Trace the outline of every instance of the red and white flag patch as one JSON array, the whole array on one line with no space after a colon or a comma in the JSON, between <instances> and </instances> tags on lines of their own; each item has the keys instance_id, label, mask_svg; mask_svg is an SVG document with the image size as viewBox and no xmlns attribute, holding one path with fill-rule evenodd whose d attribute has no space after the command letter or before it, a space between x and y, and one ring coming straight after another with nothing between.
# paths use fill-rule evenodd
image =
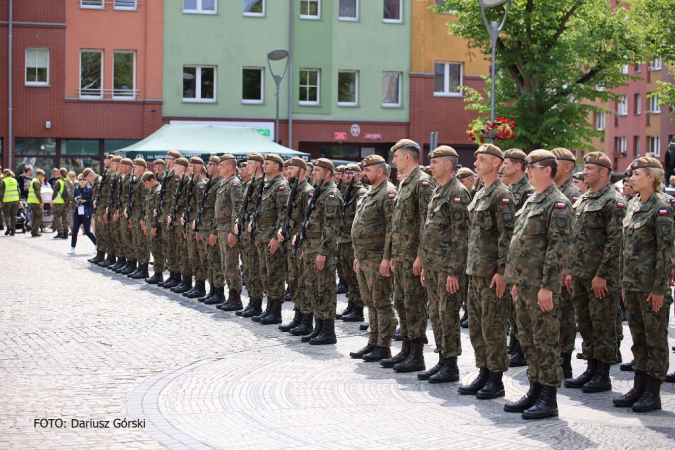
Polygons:
<instances>
[{"instance_id":1,"label":"red and white flag patch","mask_svg":"<svg viewBox=\"0 0 675 450\"><path fill-rule=\"evenodd\" d=\"M625 203L623 202L617 202L617 207L621 208L625 208Z\"/></svg>"},{"instance_id":2,"label":"red and white flag patch","mask_svg":"<svg viewBox=\"0 0 675 450\"><path fill-rule=\"evenodd\" d=\"M666 215L668 215L668 211L665 209L660 209L659 211L659 215L661 216Z\"/></svg>"},{"instance_id":3,"label":"red and white flag patch","mask_svg":"<svg viewBox=\"0 0 675 450\"><path fill-rule=\"evenodd\" d=\"M461 198L457 197L454 198L454 203L461 203Z\"/></svg>"},{"instance_id":4,"label":"red and white flag patch","mask_svg":"<svg viewBox=\"0 0 675 450\"><path fill-rule=\"evenodd\" d=\"M238 183L234 183L233 186L233 187L237 187L240 185Z\"/></svg>"},{"instance_id":5,"label":"red and white flag patch","mask_svg":"<svg viewBox=\"0 0 675 450\"><path fill-rule=\"evenodd\" d=\"M395 198L395 194L390 194L392 193L388 194L388 198L390 199L394 199Z\"/></svg>"},{"instance_id":6,"label":"red and white flag patch","mask_svg":"<svg viewBox=\"0 0 675 450\"><path fill-rule=\"evenodd\" d=\"M508 204L510 203L510 199L508 198L503 198L502 203L504 204Z\"/></svg>"},{"instance_id":7,"label":"red and white flag patch","mask_svg":"<svg viewBox=\"0 0 675 450\"><path fill-rule=\"evenodd\" d=\"M559 209L564 209L566 208L566 204L563 202L557 202L556 204L556 208Z\"/></svg>"},{"instance_id":8,"label":"red and white flag patch","mask_svg":"<svg viewBox=\"0 0 675 450\"><path fill-rule=\"evenodd\" d=\"M310 193L309 196L310 198L313 197L313 193Z\"/></svg>"},{"instance_id":9,"label":"red and white flag patch","mask_svg":"<svg viewBox=\"0 0 675 450\"><path fill-rule=\"evenodd\" d=\"M284 191L285 190L285 186L280 186L278 190L280 191Z\"/></svg>"},{"instance_id":10,"label":"red and white flag patch","mask_svg":"<svg viewBox=\"0 0 675 450\"><path fill-rule=\"evenodd\" d=\"M534 194L531 193L527 193L527 198L529 198Z\"/></svg>"},{"instance_id":11,"label":"red and white flag patch","mask_svg":"<svg viewBox=\"0 0 675 450\"><path fill-rule=\"evenodd\" d=\"M578 198L579 197L573 196L572 198L573 202L576 202Z\"/></svg>"},{"instance_id":12,"label":"red and white flag patch","mask_svg":"<svg viewBox=\"0 0 675 450\"><path fill-rule=\"evenodd\" d=\"M335 196L333 194L329 194L329 199L335 199Z\"/></svg>"},{"instance_id":13,"label":"red and white flag patch","mask_svg":"<svg viewBox=\"0 0 675 450\"><path fill-rule=\"evenodd\" d=\"M424 182L423 180L422 185L425 187L429 186L429 182L425 181Z\"/></svg>"}]
</instances>

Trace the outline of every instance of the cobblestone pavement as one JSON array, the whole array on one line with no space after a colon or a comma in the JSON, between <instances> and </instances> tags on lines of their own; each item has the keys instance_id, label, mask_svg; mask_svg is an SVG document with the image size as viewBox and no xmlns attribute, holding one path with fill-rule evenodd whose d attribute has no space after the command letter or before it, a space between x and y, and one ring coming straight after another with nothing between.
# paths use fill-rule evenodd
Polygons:
<instances>
[{"instance_id":1,"label":"cobblestone pavement","mask_svg":"<svg viewBox=\"0 0 675 450\"><path fill-rule=\"evenodd\" d=\"M505 401L518 399L527 389L525 368L512 369L505 375L506 397L492 402L457 395L457 383L433 385L417 380L415 374L401 374L349 358L348 352L362 347L367 340L356 324L337 324L338 346L312 347L277 331L275 325L266 327L88 264L93 246L80 240L76 256L66 256L68 243L46 235L38 240L21 235L0 238L0 276L3 293L0 305L0 448L289 448L488 448L671 448L675 447L675 385L663 386L663 411L641 415L611 406L611 398L630 389L632 375L612 366L613 392L586 395L577 390L559 390L560 419L530 422L501 411ZM464 353L458 361L464 383L477 374L467 333L462 331ZM144 420L145 429L113 428L114 419ZM35 419L64 419L64 428L35 425ZM630 358L630 333L625 325L624 358ZM428 367L437 361L431 345L424 350ZM575 375L583 371L584 362L573 359ZM284 306L285 319L292 317L291 304ZM109 428L94 428L98 421L109 421ZM340 296L339 311L345 306L345 296ZM91 421L73 428L73 421ZM671 326L671 346L675 341Z\"/></svg>"}]
</instances>

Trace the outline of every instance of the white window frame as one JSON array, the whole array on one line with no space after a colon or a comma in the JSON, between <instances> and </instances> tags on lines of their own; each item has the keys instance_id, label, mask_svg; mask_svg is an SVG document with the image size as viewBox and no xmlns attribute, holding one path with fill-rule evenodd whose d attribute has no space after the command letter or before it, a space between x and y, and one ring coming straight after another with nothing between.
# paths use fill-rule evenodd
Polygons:
<instances>
[{"instance_id":1,"label":"white window frame","mask_svg":"<svg viewBox=\"0 0 675 450\"><path fill-rule=\"evenodd\" d=\"M321 69L300 68L299 71L317 72L317 82L316 86L317 90L317 101L311 101L299 100L298 103L299 106L320 106L321 96ZM300 81L300 74L298 77L298 87L301 88ZM307 84L308 85L303 85L306 87L315 86Z\"/></svg>"},{"instance_id":2,"label":"white window frame","mask_svg":"<svg viewBox=\"0 0 675 450\"><path fill-rule=\"evenodd\" d=\"M49 68L50 60L50 49L46 47L27 47L25 55L24 80L26 86L49 86L50 72ZM39 51L43 50L47 52L47 63L46 67L47 71L47 77L46 81L28 81L27 78L27 72L26 74L28 68L36 69L41 66L29 66L28 58L28 54L29 50Z\"/></svg>"},{"instance_id":3,"label":"white window frame","mask_svg":"<svg viewBox=\"0 0 675 450\"><path fill-rule=\"evenodd\" d=\"M628 74L629 72L629 65L627 64L621 68L621 73L624 74Z\"/></svg>"},{"instance_id":4,"label":"white window frame","mask_svg":"<svg viewBox=\"0 0 675 450\"><path fill-rule=\"evenodd\" d=\"M655 157L660 157L660 136L650 136L649 139L649 150L654 156Z\"/></svg>"},{"instance_id":5,"label":"white window frame","mask_svg":"<svg viewBox=\"0 0 675 450\"><path fill-rule=\"evenodd\" d=\"M105 9L105 0L101 0L100 1L100 4L87 4L91 2L96 2L100 0L97 0L81 0L79 1L80 5L80 9L98 9L100 10Z\"/></svg>"},{"instance_id":6,"label":"white window frame","mask_svg":"<svg viewBox=\"0 0 675 450\"><path fill-rule=\"evenodd\" d=\"M384 83L384 76L387 74L394 74L398 75L398 103L383 103L380 105L384 108L400 108L402 105L402 82L403 74L402 72L388 71L384 71L382 75L382 83Z\"/></svg>"},{"instance_id":7,"label":"white window frame","mask_svg":"<svg viewBox=\"0 0 675 450\"><path fill-rule=\"evenodd\" d=\"M636 104L636 108L635 115L640 115L641 113L641 95L640 93L636 93L636 100L635 98Z\"/></svg>"},{"instance_id":8,"label":"white window frame","mask_svg":"<svg viewBox=\"0 0 675 450\"><path fill-rule=\"evenodd\" d=\"M661 112L661 105L659 99L654 97L648 97L649 99L649 110L650 114L660 114Z\"/></svg>"},{"instance_id":9,"label":"white window frame","mask_svg":"<svg viewBox=\"0 0 675 450\"><path fill-rule=\"evenodd\" d=\"M322 8L322 4L321 0L301 0L300 3L300 19L315 20L320 20L322 16L321 17ZM303 1L316 1L318 4L317 15L313 15L303 14L302 9Z\"/></svg>"},{"instance_id":10,"label":"white window frame","mask_svg":"<svg viewBox=\"0 0 675 450\"><path fill-rule=\"evenodd\" d=\"M355 21L359 21L360 1L361 0L356 0L356 4L355 6L356 12L356 16L354 17L343 16L339 16L340 10L339 0L338 0L337 4L338 10L338 20L341 21L350 21L354 22Z\"/></svg>"},{"instance_id":11,"label":"white window frame","mask_svg":"<svg viewBox=\"0 0 675 450\"><path fill-rule=\"evenodd\" d=\"M596 86L596 91L601 91L599 92L605 91L605 87L599 84L597 85Z\"/></svg>"},{"instance_id":12,"label":"white window frame","mask_svg":"<svg viewBox=\"0 0 675 450\"><path fill-rule=\"evenodd\" d=\"M339 88L339 77L341 73L351 73L355 74L355 102L343 102L337 101L337 107L355 107L359 105L359 71L355 70L338 70L338 81L335 85ZM339 95L339 89L337 94Z\"/></svg>"},{"instance_id":13,"label":"white window frame","mask_svg":"<svg viewBox=\"0 0 675 450\"><path fill-rule=\"evenodd\" d=\"M182 101L185 103L216 103L217 99L217 66L213 65L191 65L183 65L183 74L186 67L187 68L193 68L197 69L195 75L196 78L195 83L195 98L186 98L182 97ZM214 99L201 99L201 72L203 68L208 68L214 70ZM183 95L181 92L181 96ZM181 89L182 91L182 84Z\"/></svg>"},{"instance_id":14,"label":"white window frame","mask_svg":"<svg viewBox=\"0 0 675 450\"><path fill-rule=\"evenodd\" d=\"M265 78L265 72L263 67L244 66L242 69L242 104L248 104L257 105L264 104L264 96L265 88L264 90ZM252 100L243 98L243 70L256 70L260 71L261 75L260 100Z\"/></svg>"},{"instance_id":15,"label":"white window frame","mask_svg":"<svg viewBox=\"0 0 675 450\"><path fill-rule=\"evenodd\" d=\"M183 14L205 14L214 15L218 13L218 6L219 0L215 0L214 5L215 3L215 8L213 11L207 10L202 9L203 5L202 0L196 0L197 6L195 10L189 9L185 9L184 4L185 6L184 0L180 0L183 1Z\"/></svg>"},{"instance_id":16,"label":"white window frame","mask_svg":"<svg viewBox=\"0 0 675 450\"><path fill-rule=\"evenodd\" d=\"M138 8L138 0L133 0L133 6L127 6L126 4L118 6L117 4L117 0L112 0L113 4L114 10L129 11L136 11Z\"/></svg>"},{"instance_id":17,"label":"white window frame","mask_svg":"<svg viewBox=\"0 0 675 450\"><path fill-rule=\"evenodd\" d=\"M617 137L617 144L616 142L617 150L618 154L622 155L626 155L627 153L627 138L625 137Z\"/></svg>"},{"instance_id":18,"label":"white window frame","mask_svg":"<svg viewBox=\"0 0 675 450\"><path fill-rule=\"evenodd\" d=\"M247 17L265 17L266 13L266 0L262 0L262 12L260 13L255 13L243 11L243 15ZM242 4L243 5L243 1ZM243 10L243 6L242 7Z\"/></svg>"},{"instance_id":19,"label":"white window frame","mask_svg":"<svg viewBox=\"0 0 675 450\"><path fill-rule=\"evenodd\" d=\"M444 64L444 88L443 92L438 92L434 91L434 97L462 97L463 93L461 89L457 92L450 92L449 89L450 84L449 81L450 74L449 67L450 64L458 64L460 67L460 75L459 86L463 86L463 64L459 62L453 62L435 61L434 64ZM434 68L434 76L435 74L435 66Z\"/></svg>"},{"instance_id":20,"label":"white window frame","mask_svg":"<svg viewBox=\"0 0 675 450\"><path fill-rule=\"evenodd\" d=\"M136 100L136 69L137 71L136 62L136 51L121 51L113 51L113 56L112 67L113 71L112 80L112 98L116 100ZM133 81L131 91L131 95L116 95L114 86L115 82L115 53L133 54Z\"/></svg>"},{"instance_id":21,"label":"white window frame","mask_svg":"<svg viewBox=\"0 0 675 450\"><path fill-rule=\"evenodd\" d=\"M662 68L662 62L661 58L658 58L651 62L649 69L651 71L661 70Z\"/></svg>"},{"instance_id":22,"label":"white window frame","mask_svg":"<svg viewBox=\"0 0 675 450\"><path fill-rule=\"evenodd\" d=\"M641 140L640 136L634 136L638 139L635 140L635 153L636 157L640 157L641 153Z\"/></svg>"},{"instance_id":23,"label":"white window frame","mask_svg":"<svg viewBox=\"0 0 675 450\"><path fill-rule=\"evenodd\" d=\"M385 19L384 16L384 1L386 0L383 0L383 4L382 2L383 8L383 20L382 18L383 23L389 23L398 24L403 23L404 9L403 0L398 0L399 4L400 17L398 20L392 19Z\"/></svg>"},{"instance_id":24,"label":"white window frame","mask_svg":"<svg viewBox=\"0 0 675 450\"><path fill-rule=\"evenodd\" d=\"M80 49L79 68L79 81L78 85L80 94L79 95L80 98L93 99L102 99L104 91L104 77L105 71L104 50L98 50ZM101 53L101 80L100 95L90 95L82 94L82 52L93 53Z\"/></svg>"},{"instance_id":25,"label":"white window frame","mask_svg":"<svg viewBox=\"0 0 675 450\"><path fill-rule=\"evenodd\" d=\"M606 116L604 112L597 112L596 115L596 129L601 131L605 130L606 122Z\"/></svg>"},{"instance_id":26,"label":"white window frame","mask_svg":"<svg viewBox=\"0 0 675 450\"><path fill-rule=\"evenodd\" d=\"M617 115L620 116L626 116L628 113L628 100L627 95L622 95L619 97L623 100L618 102L617 103Z\"/></svg>"}]
</instances>

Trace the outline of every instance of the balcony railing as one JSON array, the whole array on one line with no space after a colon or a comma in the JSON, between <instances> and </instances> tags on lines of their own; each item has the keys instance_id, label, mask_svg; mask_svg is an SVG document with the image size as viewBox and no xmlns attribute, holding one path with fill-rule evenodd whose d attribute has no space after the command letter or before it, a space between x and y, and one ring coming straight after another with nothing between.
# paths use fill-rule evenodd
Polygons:
<instances>
[{"instance_id":1,"label":"balcony railing","mask_svg":"<svg viewBox=\"0 0 675 450\"><path fill-rule=\"evenodd\" d=\"M125 100L134 100L140 95L140 90L126 89L97 89L87 88L83 89L81 88L77 90L79 97L85 99L102 99Z\"/></svg>"}]
</instances>

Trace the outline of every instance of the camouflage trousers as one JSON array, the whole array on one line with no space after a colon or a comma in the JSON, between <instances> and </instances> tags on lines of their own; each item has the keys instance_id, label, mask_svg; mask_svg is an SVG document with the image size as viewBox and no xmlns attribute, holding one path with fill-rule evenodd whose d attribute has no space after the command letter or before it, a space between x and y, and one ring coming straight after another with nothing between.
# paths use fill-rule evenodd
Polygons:
<instances>
[{"instance_id":1,"label":"camouflage trousers","mask_svg":"<svg viewBox=\"0 0 675 450\"><path fill-rule=\"evenodd\" d=\"M459 311L465 296L466 288L466 276L459 277L459 289L456 293L452 294L447 291L447 272L441 271L425 270L425 282L429 300L429 313L437 352L445 358L455 357L461 355L460 318Z\"/></svg>"},{"instance_id":2,"label":"camouflage trousers","mask_svg":"<svg viewBox=\"0 0 675 450\"><path fill-rule=\"evenodd\" d=\"M286 258L278 250L274 254L270 252L270 249L266 243L256 243L256 247L258 252L259 268L260 278L265 289L268 300L283 303L285 298L285 286Z\"/></svg>"},{"instance_id":3,"label":"camouflage trousers","mask_svg":"<svg viewBox=\"0 0 675 450\"><path fill-rule=\"evenodd\" d=\"M572 353L575 347L576 333L576 327L575 312L573 304L572 297L563 285L561 293L561 300L560 307L561 311L560 322L560 333L559 340L561 353Z\"/></svg>"},{"instance_id":4,"label":"camouflage trousers","mask_svg":"<svg viewBox=\"0 0 675 450\"><path fill-rule=\"evenodd\" d=\"M166 262L164 254L164 243L162 234L165 233L161 226L157 227L157 236L151 236L151 230L152 222L147 224L147 227L149 235L149 245L153 258L153 267L155 273L163 273L166 269Z\"/></svg>"},{"instance_id":5,"label":"camouflage trousers","mask_svg":"<svg viewBox=\"0 0 675 450\"><path fill-rule=\"evenodd\" d=\"M182 228L178 223L173 229L173 238L176 244L176 258L180 274L185 277L192 277L194 274L192 265L190 263L187 244L187 240L183 238L183 233Z\"/></svg>"},{"instance_id":6,"label":"camouflage trousers","mask_svg":"<svg viewBox=\"0 0 675 450\"><path fill-rule=\"evenodd\" d=\"M162 229L161 237L163 241L164 255L166 259L167 267L170 272L179 273L180 269L178 253L178 244L175 239L174 229L169 227L167 224L167 216L162 216L159 222Z\"/></svg>"},{"instance_id":7,"label":"camouflage trousers","mask_svg":"<svg viewBox=\"0 0 675 450\"><path fill-rule=\"evenodd\" d=\"M121 229L121 221L120 217L116 222L110 218L109 221L109 226L110 234L109 234L112 251L115 256L119 258L125 258L125 249L124 244L122 240Z\"/></svg>"},{"instance_id":8,"label":"camouflage trousers","mask_svg":"<svg viewBox=\"0 0 675 450\"><path fill-rule=\"evenodd\" d=\"M542 311L538 304L538 298L539 286L516 285L517 296L516 307L516 314L519 330L518 337L528 363L528 380L532 383L538 383L545 386L560 387L563 376L561 365L561 356L559 339L560 335L560 296L553 294L553 310L546 312Z\"/></svg>"},{"instance_id":9,"label":"camouflage trousers","mask_svg":"<svg viewBox=\"0 0 675 450\"><path fill-rule=\"evenodd\" d=\"M41 225L43 221L43 215L44 211L40 206L39 204L29 204L30 209L32 213L31 226L31 233L34 235L39 233Z\"/></svg>"},{"instance_id":10,"label":"camouflage trousers","mask_svg":"<svg viewBox=\"0 0 675 450\"><path fill-rule=\"evenodd\" d=\"M109 253L109 225L104 222L104 213L97 214L94 216L95 226L95 232L97 239L97 250L105 253Z\"/></svg>"},{"instance_id":11,"label":"camouflage trousers","mask_svg":"<svg viewBox=\"0 0 675 450\"><path fill-rule=\"evenodd\" d=\"M210 245L209 240L211 232L207 229L201 229L199 233L198 250L200 259L204 260L204 265L206 269L206 278L211 286L215 288L224 287L224 279L221 261L221 252L219 242L212 246Z\"/></svg>"},{"instance_id":12,"label":"camouflage trousers","mask_svg":"<svg viewBox=\"0 0 675 450\"><path fill-rule=\"evenodd\" d=\"M246 287L248 294L251 299L262 299L264 295L263 286L259 271L259 259L257 249L254 243L249 242L247 233L240 240L242 261L243 262L244 276L246 280Z\"/></svg>"},{"instance_id":13,"label":"camouflage trousers","mask_svg":"<svg viewBox=\"0 0 675 450\"><path fill-rule=\"evenodd\" d=\"M602 299L597 298L591 288L591 279L586 280L573 277L573 293L572 300L577 318L579 330L582 338L582 351L586 359L597 359L601 362L611 364L617 362L617 345L616 320L618 307L617 302L618 288L611 291Z\"/></svg>"},{"instance_id":14,"label":"camouflage trousers","mask_svg":"<svg viewBox=\"0 0 675 450\"><path fill-rule=\"evenodd\" d=\"M302 260L305 268L305 287L315 318L323 320L331 320L335 319L337 300L337 283L335 273L336 273L337 259L336 255L327 255L324 267L321 271L316 266L316 261L317 253L309 253L305 252Z\"/></svg>"},{"instance_id":15,"label":"camouflage trousers","mask_svg":"<svg viewBox=\"0 0 675 450\"><path fill-rule=\"evenodd\" d=\"M369 326L368 331L368 344L389 348L398 323L394 312L392 300L393 282L393 276L383 277L379 272L380 260L360 259L358 265L356 274L358 281L358 289L361 293L363 302L368 309Z\"/></svg>"},{"instance_id":16,"label":"camouflage trousers","mask_svg":"<svg viewBox=\"0 0 675 450\"><path fill-rule=\"evenodd\" d=\"M288 288L294 303L294 310L300 311L302 312L304 300L304 297L299 288L300 284L299 273L300 275L300 265L297 257L292 254L291 247L290 245L286 245L286 250L285 254L287 266L287 275L286 279L288 286ZM307 307L305 314L311 312L311 308Z\"/></svg>"},{"instance_id":17,"label":"camouflage trousers","mask_svg":"<svg viewBox=\"0 0 675 450\"><path fill-rule=\"evenodd\" d=\"M294 308L297 307L304 314L308 314L313 313L312 304L310 300L310 294L307 287L307 276L308 266L305 267L304 260L300 260L300 252L294 257L298 270L298 276L297 280L298 288L298 298L294 297L293 296ZM315 266L313 270L317 270ZM286 252L289 253L293 252Z\"/></svg>"},{"instance_id":18,"label":"camouflage trousers","mask_svg":"<svg viewBox=\"0 0 675 450\"><path fill-rule=\"evenodd\" d=\"M207 277L206 259L201 258L199 249L201 245L192 234L192 229L187 226L187 234L186 245L188 252L189 263L193 271L196 280L204 281Z\"/></svg>"},{"instance_id":19,"label":"camouflage trousers","mask_svg":"<svg viewBox=\"0 0 675 450\"><path fill-rule=\"evenodd\" d=\"M122 251L122 256L128 259L133 259L135 255L132 245L132 239L131 230L129 227L129 220L124 217L119 217L119 232L121 239L120 244Z\"/></svg>"},{"instance_id":20,"label":"camouflage trousers","mask_svg":"<svg viewBox=\"0 0 675 450\"><path fill-rule=\"evenodd\" d=\"M518 326L516 318L515 304L511 296L511 285L507 285L506 291L504 295L509 298L509 311L508 318L509 332L509 336L513 339L517 339L518 333Z\"/></svg>"},{"instance_id":21,"label":"camouflage trousers","mask_svg":"<svg viewBox=\"0 0 675 450\"><path fill-rule=\"evenodd\" d=\"M227 238L230 231L220 230L218 232L219 251L221 260L221 273L224 274L224 278L227 283L229 289L241 294L242 288L242 280L240 268L240 256L241 250L240 243L236 243L234 247L230 248Z\"/></svg>"},{"instance_id":22,"label":"camouflage trousers","mask_svg":"<svg viewBox=\"0 0 675 450\"><path fill-rule=\"evenodd\" d=\"M148 237L144 233L141 227L140 221L140 217L132 217L131 221L132 225L131 233L132 237L132 244L135 256L132 258L140 264L145 264L149 263L149 258L150 254Z\"/></svg>"},{"instance_id":23,"label":"camouflage trousers","mask_svg":"<svg viewBox=\"0 0 675 450\"><path fill-rule=\"evenodd\" d=\"M469 282L469 290L467 303L469 322L469 335L475 355L476 367L481 368L487 368L493 372L507 372L509 365L509 356L507 351L506 332L506 327L513 302L510 295L506 291L501 299L497 297L495 287L490 288L491 278L471 276Z\"/></svg>"},{"instance_id":24,"label":"camouflage trousers","mask_svg":"<svg viewBox=\"0 0 675 450\"><path fill-rule=\"evenodd\" d=\"M359 286L359 282L357 278L356 272L353 271L354 253L353 247L351 242L338 244L338 276L346 282L349 288L348 297L348 302L360 307L364 307L364 302L361 297Z\"/></svg>"},{"instance_id":25,"label":"camouflage trousers","mask_svg":"<svg viewBox=\"0 0 675 450\"><path fill-rule=\"evenodd\" d=\"M413 259L406 259L396 258L394 261L395 272L394 273L394 283L402 288L395 291L394 300L394 306L399 317L399 322L401 335L406 339L421 339L425 345L428 341L426 335L428 308L427 305L427 294L425 288L422 286L420 278L413 275Z\"/></svg>"},{"instance_id":26,"label":"camouflage trousers","mask_svg":"<svg viewBox=\"0 0 675 450\"><path fill-rule=\"evenodd\" d=\"M625 291L624 301L627 309L628 322L633 340L632 352L635 360L634 368L663 382L668 371L669 361L668 327L670 306L672 302L672 295L665 296L662 308L657 312L653 311L651 301L647 302L648 293L632 291Z\"/></svg>"},{"instance_id":27,"label":"camouflage trousers","mask_svg":"<svg viewBox=\"0 0 675 450\"><path fill-rule=\"evenodd\" d=\"M68 231L68 217L69 207L65 204L54 204L52 211L53 211L53 229L56 231L67 235ZM3 213L8 226L10 220L15 227L16 221L16 209L13 214L8 209L12 204L18 206L18 202L12 202L10 203L3 204Z\"/></svg>"}]
</instances>

